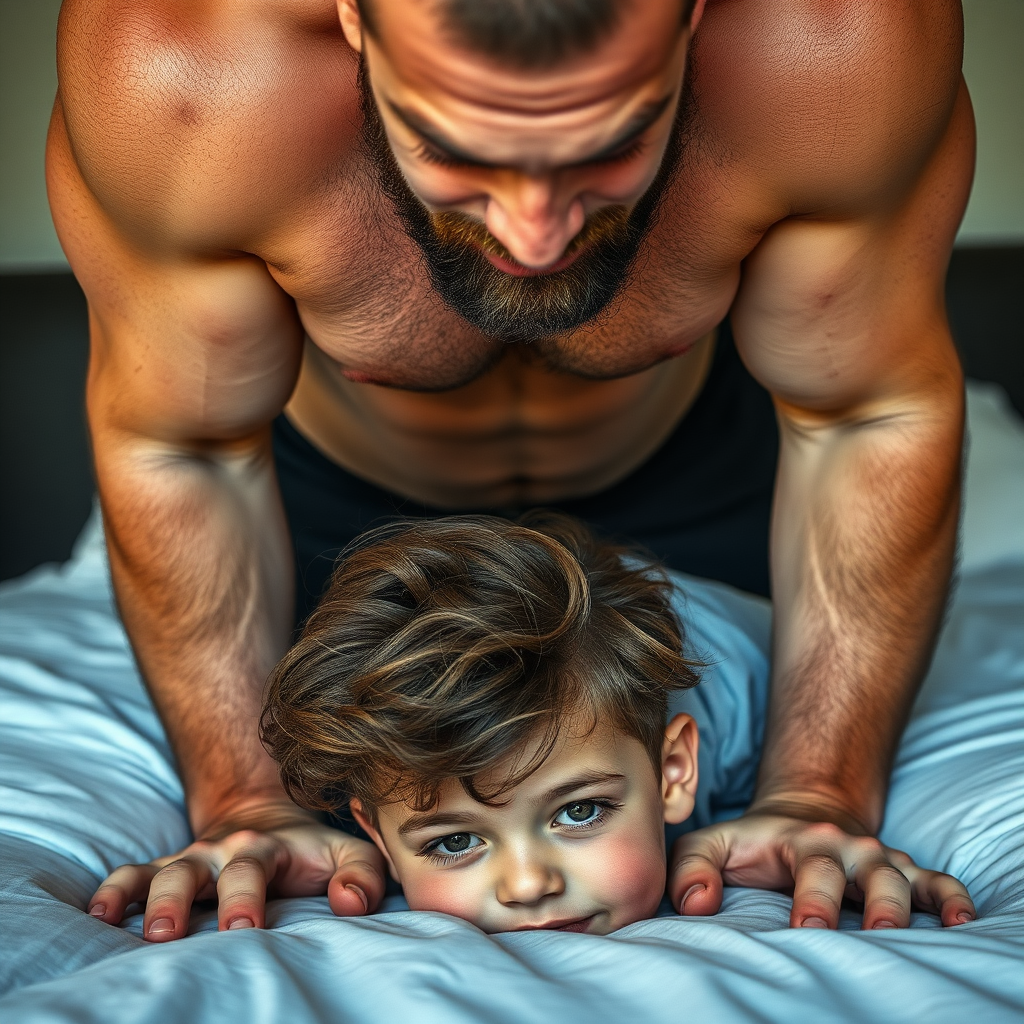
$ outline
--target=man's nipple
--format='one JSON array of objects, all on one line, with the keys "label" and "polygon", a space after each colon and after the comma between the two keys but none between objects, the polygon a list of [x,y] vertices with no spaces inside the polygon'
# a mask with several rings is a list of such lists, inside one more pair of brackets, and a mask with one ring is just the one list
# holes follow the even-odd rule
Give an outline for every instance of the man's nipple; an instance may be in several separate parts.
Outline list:
[{"label": "man's nipple", "polygon": [[347,379],[355,383],[366,384],[371,384],[383,386],[387,386],[387,381],[368,373],[362,371],[347,369],[341,371],[343,376]]}]

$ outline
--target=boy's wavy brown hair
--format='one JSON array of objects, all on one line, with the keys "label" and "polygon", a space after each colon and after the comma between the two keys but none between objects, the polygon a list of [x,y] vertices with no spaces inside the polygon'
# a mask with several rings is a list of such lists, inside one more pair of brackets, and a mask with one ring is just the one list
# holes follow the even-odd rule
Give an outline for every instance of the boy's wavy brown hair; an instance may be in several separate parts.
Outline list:
[{"label": "boy's wavy brown hair", "polygon": [[[261,721],[261,740],[279,764],[284,785],[295,802],[312,809],[338,811],[357,796],[369,812],[389,801],[406,800],[422,811],[436,805],[442,785],[455,778],[476,799],[490,804],[537,769],[555,745],[562,722],[606,722],[642,743],[659,773],[668,693],[695,685],[697,663],[684,655],[682,629],[671,603],[671,585],[662,569],[622,548],[598,542],[580,522],[558,515],[531,513],[516,522],[490,516],[458,516],[402,523],[369,532],[343,553],[324,598],[308,620],[299,639],[270,676]],[[504,762],[513,765],[498,783],[481,792],[479,780]]]}]

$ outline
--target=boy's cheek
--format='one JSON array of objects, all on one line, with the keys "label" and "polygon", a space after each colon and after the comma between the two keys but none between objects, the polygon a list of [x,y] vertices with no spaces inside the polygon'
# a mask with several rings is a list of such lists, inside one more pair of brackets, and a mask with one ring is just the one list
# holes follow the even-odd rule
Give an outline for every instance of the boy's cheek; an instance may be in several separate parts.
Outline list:
[{"label": "boy's cheek", "polygon": [[580,883],[589,890],[594,900],[612,910],[612,923],[615,928],[652,916],[656,912],[664,894],[667,872],[664,844],[655,838],[645,842],[625,836],[594,848],[592,856],[588,850],[585,878],[578,876]]},{"label": "boy's cheek", "polygon": [[481,909],[481,898],[467,873],[455,871],[403,871],[403,892],[411,910],[437,911],[470,920],[477,920]]}]

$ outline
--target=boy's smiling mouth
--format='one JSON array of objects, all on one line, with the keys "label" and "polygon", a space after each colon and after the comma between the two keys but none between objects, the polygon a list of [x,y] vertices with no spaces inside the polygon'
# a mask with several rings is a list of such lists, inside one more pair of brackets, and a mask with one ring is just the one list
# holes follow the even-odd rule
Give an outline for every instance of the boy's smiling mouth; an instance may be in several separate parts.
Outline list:
[{"label": "boy's smiling mouth", "polygon": [[597,915],[593,914],[586,917],[571,919],[561,919],[535,925],[525,925],[517,927],[513,931],[536,930],[557,930],[569,932],[586,932]]}]

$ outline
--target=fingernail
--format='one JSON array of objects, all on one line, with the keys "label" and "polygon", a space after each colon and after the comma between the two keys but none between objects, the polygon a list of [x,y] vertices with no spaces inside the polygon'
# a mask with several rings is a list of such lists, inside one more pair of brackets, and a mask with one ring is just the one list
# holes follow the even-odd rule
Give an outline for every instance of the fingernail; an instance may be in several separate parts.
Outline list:
[{"label": "fingernail", "polygon": [[706,885],[698,883],[691,886],[684,894],[680,903],[680,914],[684,913],[686,904],[690,897],[706,890]]},{"label": "fingernail", "polygon": [[362,903],[363,913],[368,913],[368,900],[364,891],[356,885],[350,883],[344,887],[356,894]]},{"label": "fingernail", "polygon": [[156,935],[164,935],[173,933],[174,929],[174,925],[172,919],[161,918],[153,922],[149,928],[147,934],[151,936]]},{"label": "fingernail", "polygon": [[828,929],[829,927],[827,922],[819,917],[808,917],[803,920],[801,927],[823,929]]},{"label": "fingernail", "polygon": [[243,917],[237,917],[228,923],[228,930],[245,929],[254,927],[254,923],[249,918]]},{"label": "fingernail", "polygon": [[967,923],[975,919],[971,913],[963,911],[956,915],[956,921],[961,924]]},{"label": "fingernail", "polygon": [[104,904],[96,904],[88,912],[90,916],[99,918],[104,916],[107,909]]},{"label": "fingernail", "polygon": [[873,924],[872,930],[883,929],[892,929],[899,927],[894,923],[887,920],[880,920]]}]

